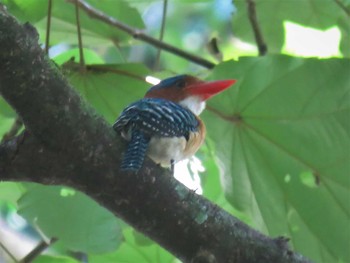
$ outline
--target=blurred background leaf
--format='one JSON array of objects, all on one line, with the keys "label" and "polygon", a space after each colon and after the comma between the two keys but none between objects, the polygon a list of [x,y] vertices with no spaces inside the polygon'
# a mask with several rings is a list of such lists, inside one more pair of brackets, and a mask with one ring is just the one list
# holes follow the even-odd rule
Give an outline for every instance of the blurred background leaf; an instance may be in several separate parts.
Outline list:
[{"label": "blurred background leaf", "polygon": [[63,243],[67,250],[83,252],[100,253],[116,249],[120,244],[123,239],[119,223],[115,216],[83,194],[72,189],[56,186],[51,187],[39,185],[31,184],[27,186],[28,191],[21,197],[18,203],[19,207],[19,214],[29,221],[50,238],[58,238],[59,242]]},{"label": "blurred background leaf", "polygon": [[[285,39],[285,33],[284,22],[289,21],[300,24],[306,27],[311,27],[317,29],[325,30],[332,27],[337,26],[342,33],[341,48],[341,52],[348,57],[350,56],[349,43],[349,34],[350,30],[349,15],[336,3],[342,1],[320,0],[290,1],[270,0],[256,0],[256,9],[260,27],[268,46],[270,52],[275,53],[280,53]],[[253,35],[247,13],[246,0],[234,0],[233,2],[237,9],[233,17],[233,31],[236,36],[242,40],[252,44],[256,43]],[[314,48],[327,44],[320,42]]]}]

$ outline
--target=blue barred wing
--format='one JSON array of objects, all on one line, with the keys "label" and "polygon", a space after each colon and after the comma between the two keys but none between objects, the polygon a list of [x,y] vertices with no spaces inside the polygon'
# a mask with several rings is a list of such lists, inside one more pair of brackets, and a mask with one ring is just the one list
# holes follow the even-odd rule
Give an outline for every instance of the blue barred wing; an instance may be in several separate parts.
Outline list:
[{"label": "blue barred wing", "polygon": [[153,136],[166,137],[180,137],[184,136],[187,140],[190,132],[196,132],[199,126],[199,122],[193,113],[189,110],[184,108],[178,104],[167,100],[156,98],[144,98],[126,107],[112,127],[119,133],[131,130],[138,130],[151,137]]}]

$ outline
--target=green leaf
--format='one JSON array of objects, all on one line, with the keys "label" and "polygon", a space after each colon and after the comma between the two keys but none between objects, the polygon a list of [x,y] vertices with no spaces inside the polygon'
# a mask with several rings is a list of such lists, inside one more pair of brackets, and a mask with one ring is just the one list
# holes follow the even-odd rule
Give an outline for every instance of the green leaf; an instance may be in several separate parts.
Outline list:
[{"label": "green leaf", "polygon": [[8,202],[12,204],[16,204],[18,202],[17,201],[25,191],[25,189],[22,185],[21,183],[9,182],[0,182],[0,202]]},{"label": "green leaf", "polygon": [[[5,134],[9,132],[13,126],[15,124],[17,115],[16,113],[6,101],[0,96],[0,142],[1,140]],[[22,127],[18,132],[20,133],[23,129]]]},{"label": "green leaf", "polygon": [[15,112],[7,102],[6,102],[0,94],[0,116],[6,117],[9,118],[14,118],[16,117],[16,113]]},{"label": "green leaf", "polygon": [[32,262],[34,263],[78,263],[81,261],[78,261],[72,258],[62,256],[46,255],[41,255]]},{"label": "green leaf", "polygon": [[57,237],[59,241],[64,243],[67,249],[74,251],[98,253],[110,251],[115,249],[121,244],[122,236],[118,221],[111,213],[83,194],[77,191],[68,188],[56,186],[28,185],[28,190],[18,202],[19,208],[19,213],[31,223],[38,226],[43,233],[50,237]]},{"label": "green leaf", "polygon": [[135,230],[133,231],[132,232],[132,233],[134,237],[135,243],[139,246],[148,246],[154,244],[154,242],[150,239],[141,233]]},{"label": "green leaf", "polygon": [[[349,50],[350,42],[350,29],[349,16],[347,17],[339,17],[338,22],[342,37],[341,39],[340,46],[340,50],[345,57],[350,57],[350,48]],[[347,8],[347,9],[350,14],[350,3]]]},{"label": "green leaf", "polygon": [[125,239],[124,241],[118,250],[112,253],[105,254],[101,255],[89,255],[89,262],[104,262],[127,263],[153,263],[157,262],[162,263],[180,263],[177,259],[164,249],[158,245],[154,243],[152,245],[144,246],[145,245],[139,246],[134,238],[134,230],[130,227],[126,227],[123,232]]},{"label": "green leaf", "polygon": [[4,135],[10,130],[12,125],[15,120],[14,118],[9,118],[3,117],[1,114],[0,117],[0,141]]},{"label": "green leaf", "polygon": [[23,22],[29,22],[34,23],[42,19],[46,16],[48,7],[48,1],[32,0],[1,0],[0,2],[4,3],[8,9],[10,13],[14,15]]},{"label": "green leaf", "polygon": [[[79,62],[80,56],[79,48],[73,48],[75,49],[70,49],[66,51],[61,53],[53,58],[53,59],[57,64],[61,65],[68,61],[72,61]],[[100,64],[104,63],[104,61],[96,52],[92,50],[87,48],[83,48],[84,62],[87,64]]]},{"label": "green leaf", "polygon": [[[73,44],[77,44],[78,42],[75,9],[75,5],[64,1],[53,1],[52,10],[52,15],[50,41],[51,44],[59,43],[63,42]],[[80,10],[79,15],[83,42],[86,46],[96,44],[107,44],[106,40],[111,41],[114,43],[125,43],[131,39],[131,36],[97,19],[93,19],[82,10]],[[138,11],[134,8],[130,7],[126,1],[120,0],[89,0],[85,1],[94,8],[117,20],[130,26],[140,30],[144,28],[144,25],[141,17]],[[45,35],[46,27],[46,18],[36,24],[43,39]],[[42,0],[36,0],[40,2]]]},{"label": "green leaf", "polygon": [[236,209],[231,205],[225,197],[223,189],[224,186],[221,185],[219,176],[220,174],[220,166],[217,158],[215,154],[215,144],[208,136],[206,139],[206,144],[202,146],[199,152],[202,162],[205,167],[205,171],[202,173],[200,173],[202,182],[201,182],[203,190],[203,195],[211,201],[234,216],[250,225],[254,225],[253,224],[252,220],[244,213]]},{"label": "green leaf", "polygon": [[[341,8],[337,5],[336,1],[326,0],[312,0],[294,1],[266,0],[256,0],[256,10],[258,23],[268,47],[270,53],[279,53],[284,42],[284,35],[283,22],[288,20],[303,25],[320,29],[327,29],[337,24],[341,30],[348,32],[350,29],[349,19]],[[233,17],[233,32],[236,36],[249,43],[255,44],[254,34],[248,17],[246,0],[233,0],[237,10]],[[345,37],[349,47],[348,37],[343,34],[343,41],[345,41]],[[346,49],[342,49],[343,53]]]},{"label": "green leaf", "polygon": [[218,157],[224,165],[221,181],[227,198],[236,209],[247,214],[256,227],[271,236],[287,235],[292,239],[291,243],[296,250],[318,262],[335,262],[341,260],[346,262],[350,260],[348,245],[350,241],[349,219],[350,215],[349,197],[350,181],[348,174],[350,167],[350,74],[350,60],[342,59],[319,60],[315,59],[300,59],[283,56],[268,56],[259,58],[243,58],[237,62],[226,62],[215,68],[212,77],[216,79],[227,78],[236,78],[239,82],[224,94],[213,99],[210,104],[212,111],[205,114],[209,134],[216,143]]},{"label": "green leaf", "polygon": [[[63,1],[52,1],[52,15],[51,20],[50,43],[53,44],[63,42],[73,44],[77,44],[78,40],[77,35],[77,28],[76,23],[75,8],[74,4]],[[79,15],[83,39],[83,43],[91,45],[104,43],[111,40],[115,43],[125,42],[131,39],[132,37],[116,28],[88,16],[84,11],[80,10]],[[28,22],[35,23],[43,41],[46,34],[47,19],[48,5],[48,1],[38,0],[1,0],[8,8],[10,12],[23,22]],[[144,28],[144,23],[138,11],[134,8],[130,7],[126,1],[120,0],[85,0],[89,5],[103,12],[107,15],[125,24],[140,30]]]},{"label": "green leaf", "polygon": [[97,111],[105,117],[109,122],[113,122],[119,115],[122,110],[130,103],[143,97],[146,91],[151,85],[145,82],[145,77],[149,74],[149,70],[142,65],[136,64],[123,64],[121,65],[98,65],[90,66],[90,70],[84,72],[79,70],[70,73],[68,77],[70,81],[91,104],[95,107]]}]

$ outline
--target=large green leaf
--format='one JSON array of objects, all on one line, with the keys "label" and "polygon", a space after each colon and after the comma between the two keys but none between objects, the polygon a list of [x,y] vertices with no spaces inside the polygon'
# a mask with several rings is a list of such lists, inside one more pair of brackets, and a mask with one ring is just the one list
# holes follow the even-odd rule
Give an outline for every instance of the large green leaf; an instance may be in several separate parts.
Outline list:
[{"label": "large green leaf", "polygon": [[[69,62],[67,61],[74,62],[72,61],[79,62],[80,56],[80,52],[79,48],[74,48],[63,52],[53,58],[54,62],[60,65]],[[91,49],[85,48],[83,48],[84,63],[89,64],[100,64],[104,63],[104,61],[96,52]]]},{"label": "large green leaf", "polygon": [[122,239],[122,235],[118,221],[111,213],[86,196],[79,192],[64,187],[54,186],[30,185],[28,191],[21,198],[18,203],[19,209],[19,213],[31,223],[38,226],[40,230],[44,232],[45,235],[58,238],[65,246],[68,250],[75,251],[97,253],[111,251],[117,248],[120,244]]},{"label": "large green leaf", "polygon": [[126,227],[123,232],[125,238],[122,244],[119,249],[112,253],[97,255],[89,255],[89,262],[94,263],[106,262],[123,263],[178,263],[180,262],[172,255],[164,249],[158,245],[153,243],[147,246],[142,246],[138,245],[135,239],[133,231],[135,231],[130,227]]},{"label": "large green leaf", "polygon": [[[309,27],[313,27],[319,29],[328,29],[336,24],[344,33],[349,32],[350,28],[349,18],[336,2],[332,0],[297,0],[293,1],[283,0],[256,0],[256,9],[259,25],[268,47],[271,52],[279,53],[284,42],[284,35],[283,22],[289,20]],[[234,13],[233,22],[233,33],[240,38],[245,41],[255,44],[254,36],[248,16],[247,11],[247,0],[233,0],[238,12]],[[345,34],[342,35],[342,52],[348,56],[350,55],[349,46],[349,37]]]},{"label": "large green leaf", "polygon": [[151,85],[145,82],[145,77],[149,74],[149,70],[142,65],[136,64],[126,64],[122,65],[96,65],[86,71],[75,70],[68,74],[69,80],[96,109],[101,114],[110,122],[114,121],[119,115],[123,108],[124,108],[130,103],[138,99],[142,98],[147,88],[151,86]]},{"label": "large green leaf", "polygon": [[332,59],[327,60],[307,59],[300,59],[283,56],[270,56],[259,58],[243,58],[236,62],[223,63],[214,70],[212,77],[216,79],[225,78],[237,78],[239,82],[223,95],[213,99],[210,104],[213,110],[205,115],[210,136],[215,140],[218,157],[224,165],[221,181],[227,198],[236,209],[247,214],[258,229],[272,236],[285,235],[291,237],[291,243],[297,250],[319,262],[350,261],[349,243],[350,239],[350,149],[350,60]]},{"label": "large green leaf", "polygon": [[0,113],[0,141],[6,133],[10,131],[11,127],[13,124],[15,120],[14,118],[7,118],[3,116]]},{"label": "large green leaf", "polygon": [[11,107],[4,99],[0,94],[0,116],[8,118],[12,118],[16,117],[16,113],[15,112]]},{"label": "large green leaf", "polygon": [[222,187],[219,176],[220,172],[218,162],[216,162],[216,157],[214,147],[214,143],[208,136],[206,139],[206,145],[203,145],[199,151],[196,155],[200,158],[203,163],[205,167],[205,171],[202,173],[200,173],[201,177],[201,183],[203,190],[203,195],[211,201],[243,221],[250,225],[254,225],[254,222],[243,212],[236,209],[231,205],[225,197],[225,193],[222,191]]},{"label": "large green leaf", "polygon": [[25,189],[22,185],[21,183],[9,182],[0,182],[0,203],[3,202],[4,202],[10,203],[14,205],[18,202],[17,201],[25,191]]}]

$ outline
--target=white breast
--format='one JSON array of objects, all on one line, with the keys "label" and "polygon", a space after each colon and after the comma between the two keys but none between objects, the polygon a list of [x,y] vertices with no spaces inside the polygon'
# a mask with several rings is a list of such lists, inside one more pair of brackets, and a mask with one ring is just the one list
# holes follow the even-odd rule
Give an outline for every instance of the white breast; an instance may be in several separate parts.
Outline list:
[{"label": "white breast", "polygon": [[176,162],[185,159],[189,157],[184,155],[184,150],[186,146],[186,139],[183,137],[173,137],[169,138],[161,137],[154,137],[151,138],[147,154],[154,162],[159,164],[165,167],[170,166],[170,161],[173,160]]}]

